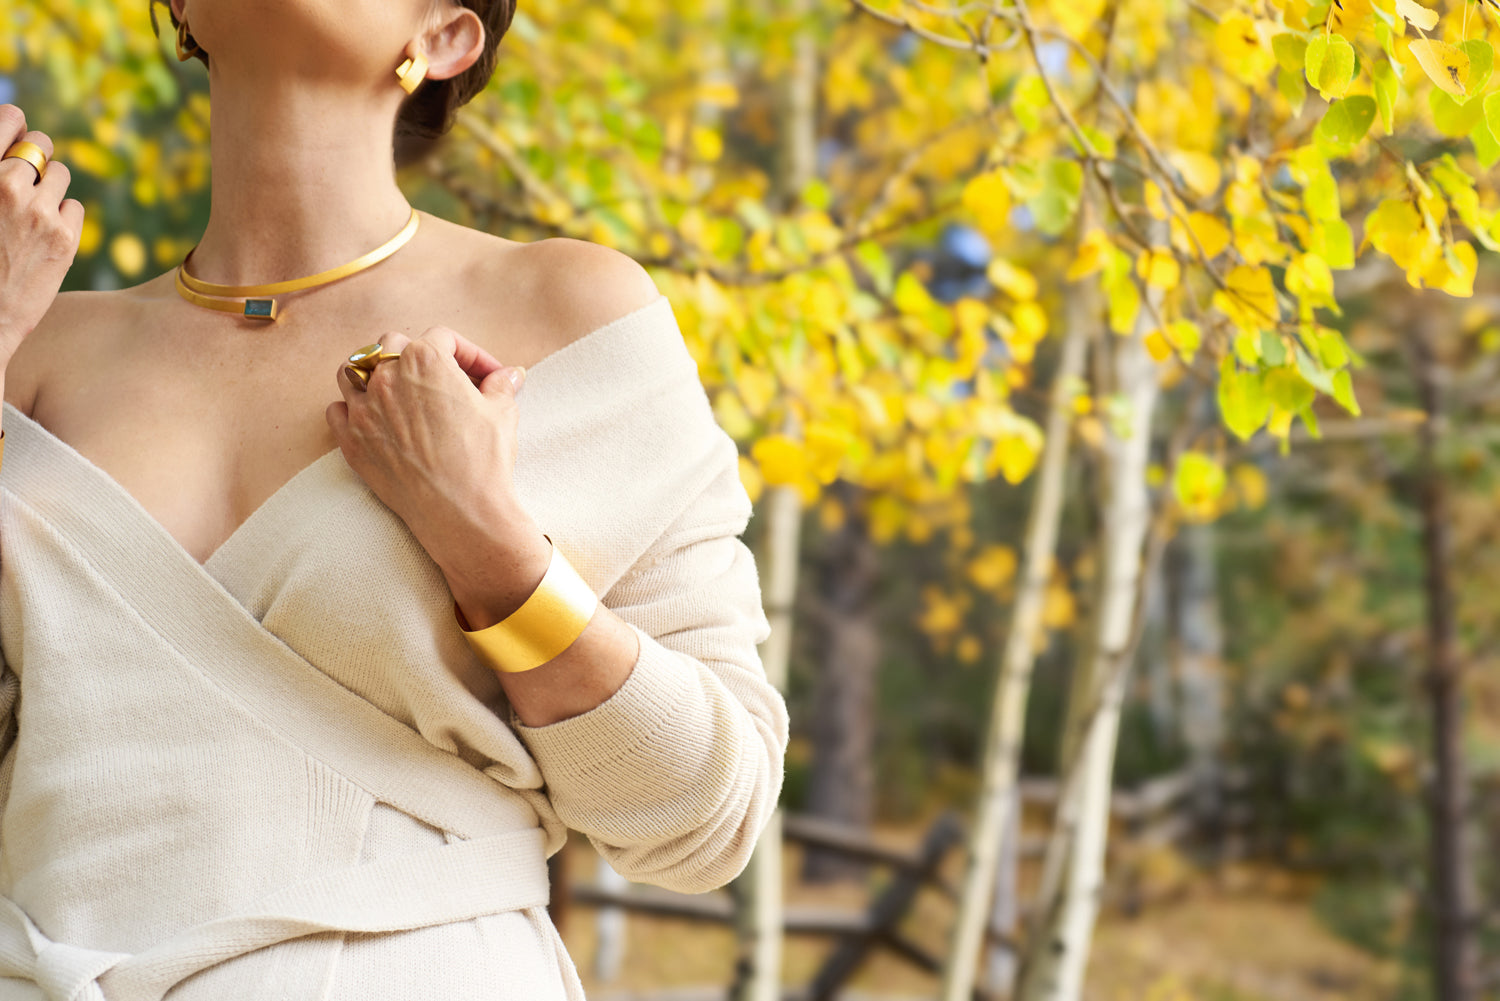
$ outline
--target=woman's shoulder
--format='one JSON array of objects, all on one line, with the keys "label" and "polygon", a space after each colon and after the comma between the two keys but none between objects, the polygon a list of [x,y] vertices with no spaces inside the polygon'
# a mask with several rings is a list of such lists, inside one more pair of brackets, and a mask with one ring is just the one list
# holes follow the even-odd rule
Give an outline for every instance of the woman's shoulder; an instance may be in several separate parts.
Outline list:
[{"label": "woman's shoulder", "polygon": [[529,311],[544,323],[550,334],[548,348],[555,351],[657,300],[662,294],[645,268],[627,254],[610,247],[580,239],[556,237],[528,243],[505,241],[495,237],[495,253],[480,255],[480,268],[488,272],[488,286],[499,290],[514,305],[519,273]]},{"label": "woman's shoulder", "polygon": [[53,363],[58,359],[77,358],[82,350],[107,351],[111,348],[99,334],[102,318],[112,315],[120,306],[122,294],[119,290],[69,290],[58,293],[38,324],[23,340],[4,369],[4,399],[29,416],[33,410],[38,391]]}]

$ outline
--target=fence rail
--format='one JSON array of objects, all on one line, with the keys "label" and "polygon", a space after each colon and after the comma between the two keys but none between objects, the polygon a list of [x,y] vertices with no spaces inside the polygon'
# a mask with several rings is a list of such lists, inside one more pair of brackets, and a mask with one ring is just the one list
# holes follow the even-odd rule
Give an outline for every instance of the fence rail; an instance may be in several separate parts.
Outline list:
[{"label": "fence rail", "polygon": [[[831,851],[892,870],[892,878],[863,911],[789,905],[783,910],[784,934],[828,936],[839,940],[806,991],[797,994],[804,1001],[825,1001],[836,996],[873,949],[884,948],[924,971],[938,972],[941,959],[900,933],[900,925],[921,890],[930,889],[956,901],[957,888],[939,872],[950,852],[962,845],[962,823],[951,810],[936,819],[915,851],[884,844],[863,830],[825,819],[799,814],[784,814],[782,826],[784,840]],[[1215,817],[1205,818],[1197,796],[1202,786],[1189,768],[1113,793],[1110,813],[1121,829],[1110,841],[1110,852],[1119,854],[1181,843],[1207,828],[1223,836],[1245,826],[1250,812],[1231,800],[1248,785],[1247,773],[1230,771],[1218,776]],[[615,888],[583,883],[569,887],[569,900],[581,905],[720,924],[734,923],[735,900],[725,889],[688,895],[637,883]],[[1025,779],[1018,785],[1022,803],[1039,808],[1055,807],[1060,783],[1050,779]],[[1047,838],[1034,835],[1023,837],[1018,847],[1022,859],[1044,856]],[[1015,943],[1005,934],[991,928],[988,937],[991,946],[1014,948]],[[1138,892],[1127,885],[1123,892],[1124,904],[1133,910],[1143,903]]]}]

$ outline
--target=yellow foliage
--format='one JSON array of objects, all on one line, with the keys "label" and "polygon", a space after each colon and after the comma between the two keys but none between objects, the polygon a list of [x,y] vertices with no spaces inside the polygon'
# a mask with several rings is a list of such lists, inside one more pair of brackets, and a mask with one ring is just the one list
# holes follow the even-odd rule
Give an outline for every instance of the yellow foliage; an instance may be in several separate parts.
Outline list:
[{"label": "yellow foliage", "polygon": [[1177,286],[1181,278],[1181,268],[1175,255],[1168,248],[1152,248],[1141,253],[1137,260],[1137,274],[1146,281],[1148,285],[1165,290],[1171,290]]},{"label": "yellow foliage", "polygon": [[1013,299],[1020,301],[1028,301],[1036,298],[1038,291],[1037,279],[1028,271],[1017,267],[1003,258],[996,257],[988,266],[986,274],[990,282]]},{"label": "yellow foliage", "polygon": [[809,456],[802,443],[781,434],[773,434],[756,441],[751,448],[751,456],[759,466],[759,471],[766,485],[791,487],[799,492],[805,505],[812,505],[821,493],[817,479],[812,475]]},{"label": "yellow foliage", "polygon": [[985,546],[967,565],[967,576],[978,588],[994,594],[1010,583],[1014,577],[1018,564],[1016,553],[1010,547],[998,544],[991,544]]},{"label": "yellow foliage", "polygon": [[1185,151],[1174,151],[1169,157],[1172,163],[1181,173],[1188,188],[1200,197],[1207,198],[1216,193],[1222,180],[1222,172],[1218,160],[1204,153]]},{"label": "yellow foliage", "polygon": [[962,627],[964,615],[973,600],[967,592],[959,591],[949,594],[936,585],[928,584],[922,588],[923,607],[916,622],[927,636],[941,636],[956,633]]},{"label": "yellow foliage", "polygon": [[738,460],[738,466],[740,479],[752,504],[758,502],[763,492],[765,484],[763,479],[753,461],[742,454]]},{"label": "yellow foliage", "polygon": [[1433,39],[1422,38],[1410,42],[1410,52],[1431,81],[1442,90],[1457,97],[1466,97],[1471,58],[1465,51],[1445,42]]},{"label": "yellow foliage", "polygon": [[1066,280],[1072,282],[1094,273],[1103,266],[1106,252],[1114,249],[1107,233],[1101,229],[1090,229],[1080,241],[1077,254],[1065,273]]},{"label": "yellow foliage", "polygon": [[1243,13],[1235,12],[1222,18],[1215,33],[1215,46],[1225,65],[1241,82],[1252,85],[1264,83],[1267,76],[1275,65],[1275,57],[1267,38],[1263,37],[1259,22]]},{"label": "yellow foliage", "polygon": [[1070,627],[1076,620],[1077,611],[1075,599],[1070,589],[1065,582],[1054,580],[1046,589],[1043,606],[1042,619],[1045,628],[1054,630]]},{"label": "yellow foliage", "polygon": [[1188,234],[1194,235],[1206,258],[1213,259],[1227,249],[1231,241],[1231,235],[1227,226],[1216,216],[1196,211],[1188,214],[1185,226],[1176,216],[1171,220],[1172,244],[1185,255],[1196,256],[1196,249]]},{"label": "yellow foliage", "polygon": [[1276,323],[1279,316],[1272,277],[1268,269],[1241,265],[1232,270],[1226,279],[1228,291],[1216,291],[1213,297],[1214,305],[1234,322],[1242,331],[1253,332]]},{"label": "yellow foliage", "polygon": [[983,651],[981,640],[971,633],[965,633],[959,639],[955,649],[955,653],[960,662],[966,665],[973,664],[979,660]]},{"label": "yellow foliage", "polygon": [[131,233],[123,233],[114,237],[110,244],[109,251],[112,263],[117,271],[123,276],[128,278],[133,277],[143,270],[147,261],[147,253],[145,245],[138,235]]},{"label": "yellow foliage", "polygon": [[962,204],[982,232],[995,237],[1006,237],[1011,231],[1010,221],[1011,195],[1008,186],[999,171],[990,171],[973,176],[966,184],[962,193]]},{"label": "yellow foliage", "polygon": [[1264,506],[1268,493],[1267,481],[1263,472],[1256,466],[1246,463],[1235,465],[1231,473],[1233,484],[1241,506],[1249,510],[1258,510]]}]

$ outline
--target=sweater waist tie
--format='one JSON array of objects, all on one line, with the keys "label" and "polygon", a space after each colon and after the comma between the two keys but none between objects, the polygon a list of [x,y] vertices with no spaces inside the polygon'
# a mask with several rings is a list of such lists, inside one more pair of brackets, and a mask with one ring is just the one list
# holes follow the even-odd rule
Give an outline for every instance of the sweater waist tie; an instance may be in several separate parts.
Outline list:
[{"label": "sweater waist tie", "polygon": [[132,954],[95,950],[52,941],[18,904],[0,895],[0,975],[36,983],[48,1001],[159,1001],[179,982],[218,963],[297,937],[331,931],[363,933],[396,932],[472,919],[509,910],[548,904],[549,894],[544,829],[535,827],[492,836],[437,845],[396,857],[330,871],[272,893],[242,911],[189,927],[143,952]]}]

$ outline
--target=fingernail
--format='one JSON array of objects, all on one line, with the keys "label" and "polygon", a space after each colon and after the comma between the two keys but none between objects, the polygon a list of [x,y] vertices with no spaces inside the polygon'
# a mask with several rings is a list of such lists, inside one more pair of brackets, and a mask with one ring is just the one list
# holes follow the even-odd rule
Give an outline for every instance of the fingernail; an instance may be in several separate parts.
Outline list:
[{"label": "fingernail", "polygon": [[522,366],[515,366],[510,368],[507,375],[517,392],[521,389],[525,379],[525,368]]}]

